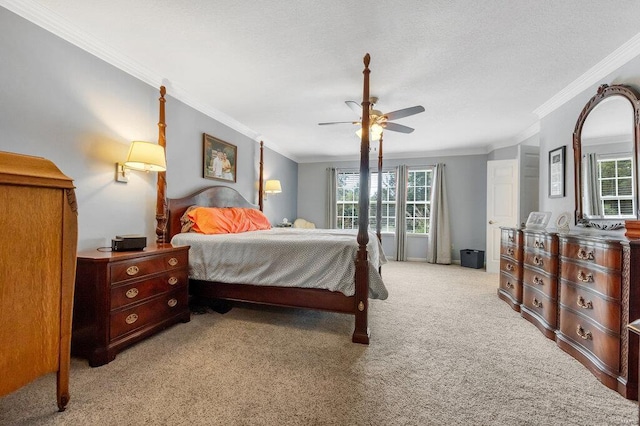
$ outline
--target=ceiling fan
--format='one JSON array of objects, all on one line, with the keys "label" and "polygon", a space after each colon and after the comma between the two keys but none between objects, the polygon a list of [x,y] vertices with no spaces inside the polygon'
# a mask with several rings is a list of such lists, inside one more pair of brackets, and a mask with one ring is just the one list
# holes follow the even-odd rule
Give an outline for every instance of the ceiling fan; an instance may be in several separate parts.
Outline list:
[{"label": "ceiling fan", "polygon": [[[377,125],[384,130],[384,129],[403,133],[410,133],[414,131],[413,128],[396,123],[391,122],[391,121],[420,113],[425,111],[424,107],[420,105],[402,109],[387,113],[382,113],[381,111],[374,109],[374,105],[378,102],[378,97],[370,97],[370,125],[372,129]],[[362,111],[362,107],[358,102],[349,100],[344,102],[353,110],[360,115]],[[359,121],[329,122],[318,123],[320,125],[347,124],[361,125],[361,120]]]}]

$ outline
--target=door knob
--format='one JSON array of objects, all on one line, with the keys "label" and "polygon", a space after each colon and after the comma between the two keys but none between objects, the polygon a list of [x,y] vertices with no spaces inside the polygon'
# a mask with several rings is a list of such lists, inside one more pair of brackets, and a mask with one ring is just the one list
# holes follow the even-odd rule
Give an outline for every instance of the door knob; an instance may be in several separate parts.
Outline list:
[{"label": "door knob", "polygon": [[489,223],[491,225],[495,223],[497,223],[492,220],[489,220],[488,224]]}]

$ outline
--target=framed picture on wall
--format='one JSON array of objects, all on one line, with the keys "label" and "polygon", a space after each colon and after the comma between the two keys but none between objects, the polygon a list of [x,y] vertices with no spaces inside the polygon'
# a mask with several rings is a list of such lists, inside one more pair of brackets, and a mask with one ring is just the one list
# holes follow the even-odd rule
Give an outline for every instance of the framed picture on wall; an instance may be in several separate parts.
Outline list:
[{"label": "framed picture on wall", "polygon": [[549,198],[560,198],[565,196],[565,160],[566,146],[563,146],[549,152]]},{"label": "framed picture on wall", "polygon": [[203,177],[209,179],[213,179],[231,182],[236,182],[237,171],[236,167],[237,161],[237,147],[231,144],[205,133],[203,136]]}]

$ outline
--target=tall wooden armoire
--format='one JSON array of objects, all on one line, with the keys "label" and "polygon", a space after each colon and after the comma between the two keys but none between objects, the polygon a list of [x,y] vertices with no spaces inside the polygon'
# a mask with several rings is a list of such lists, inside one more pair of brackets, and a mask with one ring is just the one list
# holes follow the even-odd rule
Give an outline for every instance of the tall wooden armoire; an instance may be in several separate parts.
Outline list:
[{"label": "tall wooden armoire", "polygon": [[0,396],[10,393],[47,373],[57,372],[57,403],[60,411],[64,410],[69,400],[70,349],[77,240],[77,204],[72,180],[63,174],[52,162],[45,159],[0,151],[0,227],[3,239],[0,250]]}]

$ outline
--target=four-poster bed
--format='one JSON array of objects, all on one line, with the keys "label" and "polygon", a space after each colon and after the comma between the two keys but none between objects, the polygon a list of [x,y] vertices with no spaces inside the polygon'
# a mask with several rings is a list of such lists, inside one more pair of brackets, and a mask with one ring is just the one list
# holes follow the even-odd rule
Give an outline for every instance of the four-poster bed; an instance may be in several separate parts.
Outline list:
[{"label": "four-poster bed", "polygon": [[[378,239],[374,235],[375,246],[371,244],[368,227],[369,207],[369,142],[370,124],[369,69],[370,57],[368,53],[364,58],[364,66],[363,103],[360,172],[360,195],[357,246],[353,240],[354,234],[350,238],[348,246],[352,246],[350,277],[354,287],[344,293],[323,288],[311,288],[274,285],[258,285],[244,281],[237,282],[225,282],[194,278],[190,271],[190,292],[193,296],[215,299],[223,299],[273,305],[317,309],[355,315],[355,327],[352,337],[352,342],[369,344],[368,309],[368,299],[372,293],[383,299],[387,296],[379,274],[380,263],[372,265],[369,250],[379,246],[380,231],[378,219]],[[193,238],[208,237],[201,234],[191,235],[187,238],[185,233],[181,233],[181,219],[190,206],[255,208],[255,206],[230,187],[218,186],[207,188],[182,198],[166,199],[164,180],[158,179],[157,213],[158,223],[157,233],[159,242],[171,241],[175,244],[183,244],[186,240],[194,252]],[[259,200],[259,210],[262,211],[263,147],[261,142],[260,153]],[[160,140],[164,142],[164,103],[161,97],[161,109]],[[380,249],[380,254],[374,253],[374,258],[384,260],[384,256]],[[327,269],[324,275],[336,275],[335,271]],[[202,257],[206,250],[198,251],[198,257]],[[294,234],[290,234],[285,239],[293,239]],[[308,268],[310,262],[298,268]],[[339,244],[336,239],[332,244]],[[245,270],[251,268],[246,264]]]}]

